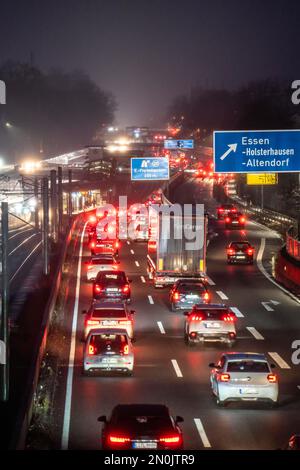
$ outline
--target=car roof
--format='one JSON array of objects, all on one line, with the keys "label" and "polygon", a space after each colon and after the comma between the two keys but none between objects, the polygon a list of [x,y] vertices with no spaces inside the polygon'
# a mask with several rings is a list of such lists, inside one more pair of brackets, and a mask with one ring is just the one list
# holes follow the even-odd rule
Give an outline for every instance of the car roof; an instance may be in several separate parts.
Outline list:
[{"label": "car roof", "polygon": [[222,310],[223,309],[227,309],[231,308],[224,304],[215,304],[209,303],[211,304],[196,304],[194,307],[195,309],[200,310],[214,310],[218,309]]},{"label": "car roof", "polygon": [[267,361],[265,354],[259,353],[251,353],[253,352],[246,353],[228,352],[223,355],[229,360],[246,360],[263,361]]}]

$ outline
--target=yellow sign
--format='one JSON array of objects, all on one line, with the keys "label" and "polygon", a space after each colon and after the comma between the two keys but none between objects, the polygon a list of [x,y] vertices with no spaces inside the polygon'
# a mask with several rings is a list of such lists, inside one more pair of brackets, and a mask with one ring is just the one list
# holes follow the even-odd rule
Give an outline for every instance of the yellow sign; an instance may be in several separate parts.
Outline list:
[{"label": "yellow sign", "polygon": [[250,173],[252,174],[247,174],[247,184],[250,185],[274,185],[278,184],[278,174],[276,173],[255,174]]}]

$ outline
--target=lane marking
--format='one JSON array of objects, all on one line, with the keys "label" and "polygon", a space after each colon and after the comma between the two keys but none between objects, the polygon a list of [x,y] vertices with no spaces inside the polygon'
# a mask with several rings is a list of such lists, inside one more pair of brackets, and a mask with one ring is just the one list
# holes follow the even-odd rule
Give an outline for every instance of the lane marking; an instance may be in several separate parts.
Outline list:
[{"label": "lane marking", "polygon": [[148,295],[148,299],[150,304],[154,304],[154,301],[151,295]]},{"label": "lane marking", "polygon": [[277,364],[283,369],[289,369],[291,368],[288,363],[284,361],[284,360],[278,353],[274,352],[268,352],[268,353]]},{"label": "lane marking", "polygon": [[181,371],[177,362],[177,360],[173,359],[171,361],[174,368],[176,374],[178,378],[183,378],[182,372]]},{"label": "lane marking", "polygon": [[141,276],[141,281],[144,283],[146,283],[145,277],[143,276]]},{"label": "lane marking", "polygon": [[217,285],[215,283],[210,277],[206,275],[206,279],[208,284],[212,286]]},{"label": "lane marking", "polygon": [[157,320],[157,324],[159,329],[161,333],[161,334],[165,334],[165,332],[162,322],[158,321]]},{"label": "lane marking", "polygon": [[72,398],[72,392],[73,378],[75,357],[76,341],[76,336],[78,316],[79,298],[80,291],[81,271],[82,259],[83,247],[83,243],[87,222],[84,226],[81,236],[78,260],[77,274],[75,296],[75,300],[73,313],[72,326],[71,343],[70,348],[68,369],[66,389],[65,409],[64,410],[63,426],[62,439],[61,446],[63,450],[68,450],[70,427],[71,410]]},{"label": "lane marking", "polygon": [[139,267],[140,265],[138,261],[135,261],[136,266]]},{"label": "lane marking", "polygon": [[216,291],[216,294],[220,296],[219,297],[223,300],[228,300],[228,297],[221,291]]},{"label": "lane marking", "polygon": [[207,436],[200,418],[194,418],[194,421],[199,434],[204,447],[207,448],[211,448],[211,445],[209,441]]},{"label": "lane marking", "polygon": [[257,328],[251,327],[246,327],[247,330],[253,335],[255,339],[260,340],[264,340],[264,337],[255,329]]},{"label": "lane marking", "polygon": [[270,306],[268,302],[261,302],[262,306],[268,311],[274,311],[274,309]]},{"label": "lane marking", "polygon": [[130,250],[131,254],[134,254],[134,250],[132,249]]},{"label": "lane marking", "polygon": [[245,317],[244,316],[240,310],[236,307],[230,307],[230,309],[234,312],[237,317],[241,318]]},{"label": "lane marking", "polygon": [[285,293],[291,298],[298,303],[300,303],[300,299],[282,286],[275,281],[271,276],[265,269],[263,265],[262,260],[266,242],[265,238],[261,238],[261,242],[256,261],[257,261],[257,265],[262,274],[273,284],[278,288]]},{"label": "lane marking", "polygon": [[130,241],[128,240],[127,239],[127,244],[130,245]]}]

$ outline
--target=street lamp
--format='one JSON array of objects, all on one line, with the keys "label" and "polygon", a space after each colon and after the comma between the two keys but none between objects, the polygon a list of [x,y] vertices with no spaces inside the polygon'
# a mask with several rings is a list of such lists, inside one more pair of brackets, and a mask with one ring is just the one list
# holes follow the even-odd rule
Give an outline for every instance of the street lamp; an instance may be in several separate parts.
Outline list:
[{"label": "street lamp", "polygon": [[6,122],[5,125],[7,128],[11,128],[12,126],[13,125],[9,122]]}]

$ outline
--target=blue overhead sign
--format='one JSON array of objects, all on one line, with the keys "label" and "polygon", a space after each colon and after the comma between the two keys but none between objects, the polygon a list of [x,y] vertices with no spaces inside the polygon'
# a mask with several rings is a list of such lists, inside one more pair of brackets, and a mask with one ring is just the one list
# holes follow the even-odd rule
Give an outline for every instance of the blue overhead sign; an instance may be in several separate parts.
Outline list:
[{"label": "blue overhead sign", "polygon": [[273,172],[277,173],[300,172],[300,130],[265,130],[261,131],[214,131],[213,153],[214,157],[214,171],[218,173],[268,173]]},{"label": "blue overhead sign", "polygon": [[193,149],[194,147],[194,141],[193,139],[187,140],[173,140],[168,139],[164,140],[164,148],[167,149],[171,150],[174,149]]},{"label": "blue overhead sign", "polygon": [[167,157],[151,158],[131,158],[131,180],[140,181],[144,181],[169,180],[169,160]]}]

